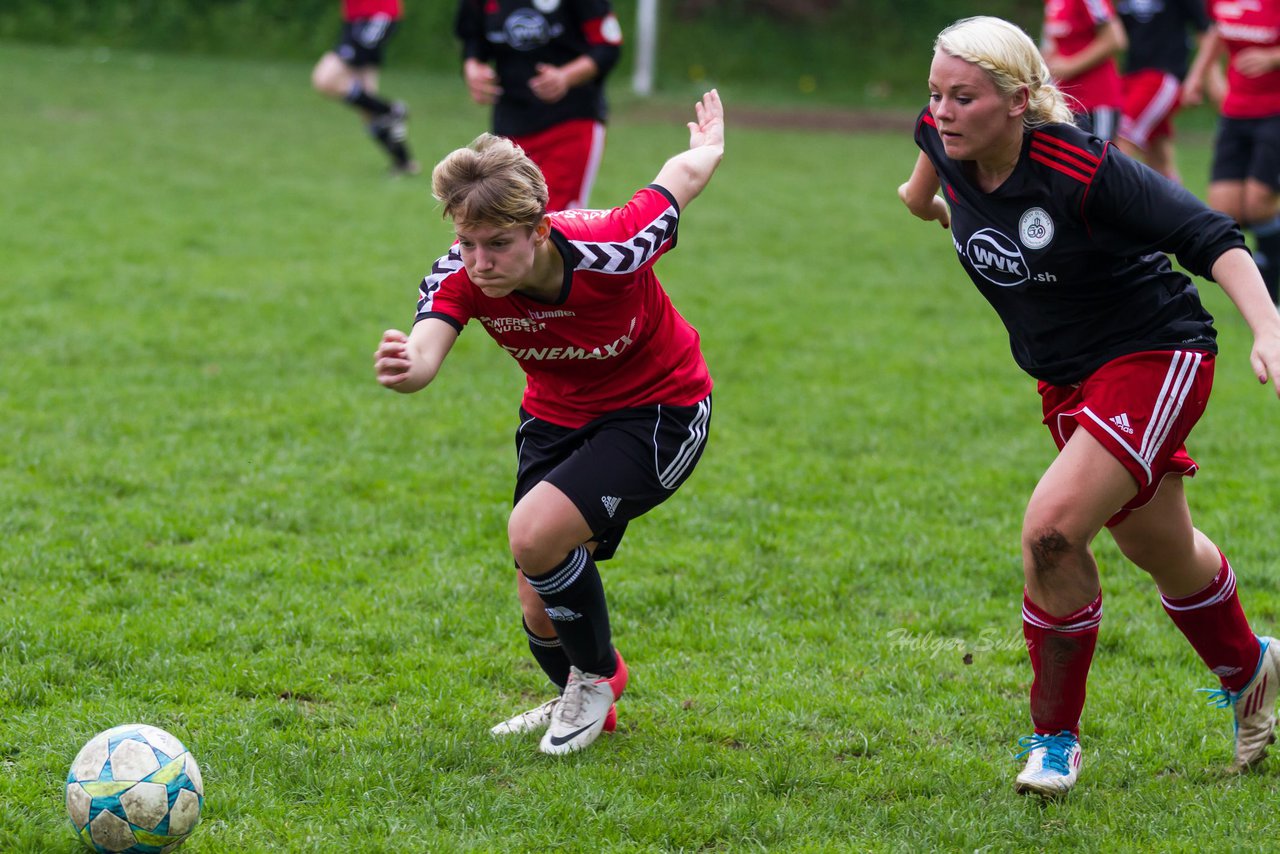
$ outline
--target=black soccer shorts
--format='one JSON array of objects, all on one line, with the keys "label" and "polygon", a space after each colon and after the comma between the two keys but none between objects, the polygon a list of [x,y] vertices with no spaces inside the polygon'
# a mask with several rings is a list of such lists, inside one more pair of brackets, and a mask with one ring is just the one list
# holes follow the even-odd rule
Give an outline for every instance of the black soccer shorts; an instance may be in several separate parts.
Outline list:
[{"label": "black soccer shorts", "polygon": [[1256,119],[1242,119],[1220,118],[1215,139],[1210,181],[1241,181],[1252,178],[1266,185],[1276,192],[1280,192],[1280,115]]},{"label": "black soccer shorts", "polygon": [[521,422],[515,434],[518,466],[514,504],[538,483],[545,480],[566,494],[586,519],[598,544],[593,556],[597,562],[612,558],[629,522],[662,503],[689,477],[703,453],[709,431],[712,405],[711,396],[691,406],[658,405],[620,410],[601,417],[580,428],[570,429],[534,418],[521,407]]},{"label": "black soccer shorts", "polygon": [[399,24],[384,15],[365,19],[357,19],[343,24],[340,38],[333,51],[348,65],[353,68],[380,67],[383,63],[385,45]]}]

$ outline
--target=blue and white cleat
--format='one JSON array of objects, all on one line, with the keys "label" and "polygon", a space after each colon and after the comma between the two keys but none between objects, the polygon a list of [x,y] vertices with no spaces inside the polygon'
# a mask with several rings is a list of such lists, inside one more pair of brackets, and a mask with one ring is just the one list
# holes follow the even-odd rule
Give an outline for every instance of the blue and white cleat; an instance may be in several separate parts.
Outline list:
[{"label": "blue and white cleat", "polygon": [[1056,797],[1066,794],[1076,783],[1082,763],[1082,751],[1077,737],[1068,731],[1064,730],[1054,735],[1037,734],[1020,738],[1017,745],[1023,749],[1015,758],[1027,757],[1026,767],[1015,779],[1015,789],[1019,794],[1033,793],[1045,797]]},{"label": "blue and white cleat", "polygon": [[1200,689],[1210,695],[1209,703],[1220,708],[1232,708],[1234,713],[1235,749],[1231,772],[1242,772],[1261,761],[1267,754],[1267,749],[1276,739],[1275,731],[1276,723],[1275,707],[1280,681],[1280,646],[1271,637],[1259,637],[1261,652],[1258,665],[1249,683],[1237,693],[1224,688],[1212,689]]}]

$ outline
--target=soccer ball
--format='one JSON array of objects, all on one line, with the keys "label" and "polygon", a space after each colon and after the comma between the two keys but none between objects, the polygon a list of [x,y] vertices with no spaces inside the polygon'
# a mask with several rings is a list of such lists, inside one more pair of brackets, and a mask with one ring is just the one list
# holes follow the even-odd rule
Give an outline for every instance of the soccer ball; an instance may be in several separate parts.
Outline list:
[{"label": "soccer ball", "polygon": [[162,854],[178,848],[198,823],[203,802],[203,781],[196,761],[179,740],[162,729],[142,724],[127,724],[103,731],[86,743],[71,765],[65,788],[66,806],[76,832],[85,845],[98,852],[126,852],[130,854]]}]

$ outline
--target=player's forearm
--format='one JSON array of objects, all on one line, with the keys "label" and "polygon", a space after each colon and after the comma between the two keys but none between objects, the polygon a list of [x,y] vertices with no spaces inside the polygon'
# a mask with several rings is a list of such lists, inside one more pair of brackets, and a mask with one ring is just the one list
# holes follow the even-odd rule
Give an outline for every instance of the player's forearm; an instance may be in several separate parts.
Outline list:
[{"label": "player's forearm", "polygon": [[723,158],[724,150],[723,144],[716,145],[702,145],[671,157],[664,165],[653,182],[671,192],[682,210],[704,190]]},{"label": "player's forearm", "polygon": [[560,67],[560,71],[565,75],[566,82],[569,88],[574,88],[590,82],[596,79],[599,73],[599,67],[593,58],[584,54]]},{"label": "player's forearm", "polygon": [[1270,298],[1256,265],[1247,250],[1238,247],[1227,250],[1214,263],[1212,269],[1213,278],[1237,307],[1256,339],[1266,336],[1280,336],[1280,316]]},{"label": "player's forearm", "polygon": [[1098,30],[1097,37],[1079,52],[1068,57],[1059,56],[1059,76],[1064,79],[1074,78],[1090,70],[1127,49],[1127,37],[1118,19],[1113,19]]},{"label": "player's forearm", "polygon": [[924,154],[919,153],[910,178],[898,187],[899,198],[913,215],[925,221],[941,219],[940,215],[946,211],[945,202],[936,195],[940,187],[940,182],[931,163]]}]

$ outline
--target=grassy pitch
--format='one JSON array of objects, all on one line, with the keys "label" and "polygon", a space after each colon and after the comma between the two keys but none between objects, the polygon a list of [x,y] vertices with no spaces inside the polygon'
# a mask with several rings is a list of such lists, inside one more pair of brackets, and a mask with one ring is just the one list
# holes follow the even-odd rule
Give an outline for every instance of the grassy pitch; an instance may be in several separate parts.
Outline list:
[{"label": "grassy pitch", "polygon": [[[1018,534],[1023,504],[1052,453],[1032,382],[1013,367],[1001,327],[957,266],[947,233],[909,218],[893,192],[916,156],[909,134],[850,135],[734,126],[733,109],[752,93],[727,91],[728,157],[658,271],[680,310],[700,331],[717,384],[713,437],[699,470],[673,501],[632,526],[619,557],[603,567],[618,642],[633,670],[618,732],[580,756],[544,758],[532,739],[491,740],[488,726],[549,696],[524,647],[505,537],[520,371],[478,328],[466,331],[432,389],[401,398],[373,382],[370,357],[383,328],[410,324],[418,280],[450,239],[423,178],[392,181],[350,112],[309,92],[307,66],[3,45],[5,155],[0,164],[0,851],[77,850],[62,806],[62,780],[80,744],[96,731],[131,721],[159,725],[183,739],[203,768],[208,801],[188,851],[293,851],[1187,849],[1211,839],[1244,846],[1275,830],[1276,761],[1249,777],[1220,776],[1230,753],[1230,719],[1192,691],[1213,682],[1162,612],[1152,585],[1100,537],[1106,611],[1086,711],[1083,780],[1069,802],[1045,805],[1012,794],[1014,739],[1026,732],[1029,670],[1021,644]],[[1280,631],[1278,402],[1251,379],[1248,330],[1214,285],[1201,285],[1223,343],[1214,400],[1190,447],[1205,468],[1188,489],[1198,522],[1233,558],[1245,606],[1259,631]],[[683,103],[668,122],[620,97],[594,202],[618,204],[686,142]],[[411,104],[414,151],[426,166],[486,128],[455,76],[390,74],[383,88]],[[1193,189],[1203,189],[1208,153],[1204,139],[1185,140],[1181,160]]]}]

